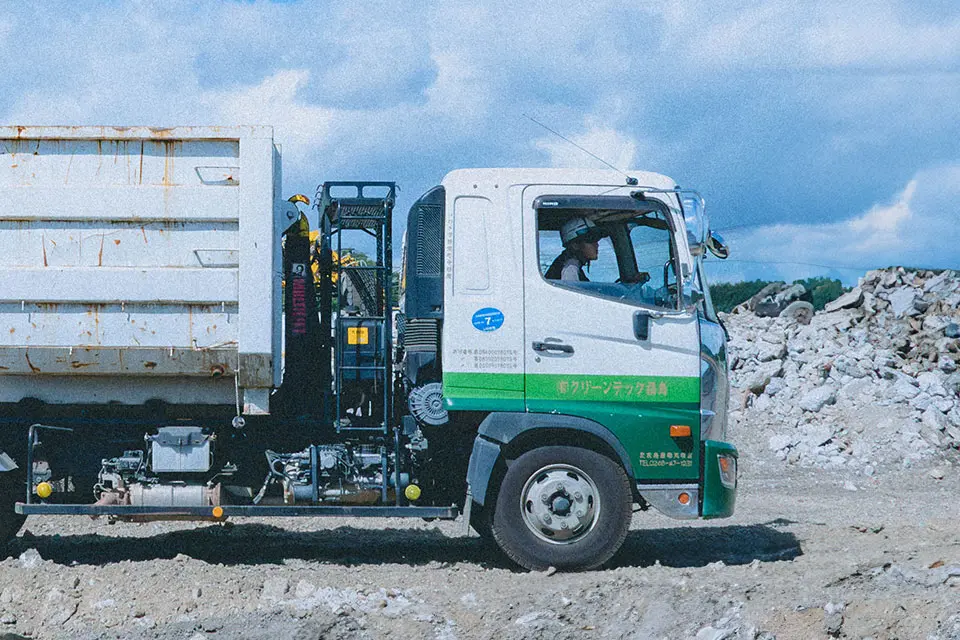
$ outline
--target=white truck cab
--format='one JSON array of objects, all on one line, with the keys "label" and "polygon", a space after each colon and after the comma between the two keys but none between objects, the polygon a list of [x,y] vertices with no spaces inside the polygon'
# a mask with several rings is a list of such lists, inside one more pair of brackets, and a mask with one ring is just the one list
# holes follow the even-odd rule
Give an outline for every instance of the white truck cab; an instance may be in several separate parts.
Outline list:
[{"label": "white truck cab", "polygon": [[[629,524],[629,507],[635,501],[677,518],[722,517],[734,512],[737,450],[723,442],[727,397],[724,334],[712,307],[702,268],[706,248],[725,253],[718,236],[709,237],[701,199],[664,175],[564,169],[479,169],[453,171],[411,211],[408,234],[416,234],[419,253],[408,253],[403,276],[408,302],[411,289],[417,304],[404,308],[407,331],[421,331],[424,320],[435,324],[440,346],[437,360],[408,352],[406,372],[412,385],[442,385],[442,402],[451,419],[475,423],[477,430],[468,477],[475,527],[507,531],[496,538],[507,553],[528,567],[574,563],[576,543],[597,529],[608,532],[591,547],[617,548]],[[612,525],[598,516],[603,490],[576,451],[585,449],[609,461],[628,479],[628,500],[613,490],[607,515],[622,520]],[[431,245],[426,212],[431,206],[434,225],[441,216],[444,234]],[[578,510],[575,495],[588,495],[598,505]],[[423,268],[430,264],[442,265],[442,297],[437,275]],[[425,290],[431,286],[434,300],[424,306]],[[433,245],[443,260],[425,255]],[[535,462],[517,465],[532,454]]]}]

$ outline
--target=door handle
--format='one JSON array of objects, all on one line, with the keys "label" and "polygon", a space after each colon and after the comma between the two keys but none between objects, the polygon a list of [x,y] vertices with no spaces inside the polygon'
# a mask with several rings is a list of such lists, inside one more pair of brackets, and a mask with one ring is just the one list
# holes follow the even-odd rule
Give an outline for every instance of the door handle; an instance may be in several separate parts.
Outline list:
[{"label": "door handle", "polygon": [[531,344],[534,351],[542,352],[555,351],[570,354],[574,354],[574,349],[572,345],[560,343],[536,341]]},{"label": "door handle", "polygon": [[640,341],[647,341],[650,337],[650,330],[651,318],[658,319],[662,318],[663,314],[655,311],[639,310],[634,315],[634,333],[636,338]]}]

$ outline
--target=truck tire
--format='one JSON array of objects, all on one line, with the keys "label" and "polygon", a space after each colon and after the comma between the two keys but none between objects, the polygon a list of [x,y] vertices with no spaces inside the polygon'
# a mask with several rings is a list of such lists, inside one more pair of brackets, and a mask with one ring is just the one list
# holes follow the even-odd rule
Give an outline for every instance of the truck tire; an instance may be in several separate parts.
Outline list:
[{"label": "truck tire", "polygon": [[798,300],[787,305],[781,313],[779,317],[784,317],[803,325],[809,325],[815,313],[815,307],[810,303],[802,300]]},{"label": "truck tire", "polygon": [[544,570],[551,566],[561,570],[576,571],[596,568],[608,561],[621,546],[627,534],[632,516],[632,494],[627,476],[622,467],[608,457],[590,450],[566,446],[549,446],[528,451],[510,464],[499,491],[494,512],[492,533],[498,545],[511,560],[529,570]]},{"label": "truck tire", "polygon": [[4,549],[6,545],[18,532],[27,518],[14,512],[14,506],[16,502],[23,499],[21,477],[15,472],[0,473],[0,550]]}]

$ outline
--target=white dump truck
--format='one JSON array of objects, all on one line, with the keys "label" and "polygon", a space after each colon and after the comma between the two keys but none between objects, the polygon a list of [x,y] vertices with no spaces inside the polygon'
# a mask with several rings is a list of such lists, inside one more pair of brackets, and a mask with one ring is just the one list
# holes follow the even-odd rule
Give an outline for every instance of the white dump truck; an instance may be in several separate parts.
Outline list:
[{"label": "white dump truck", "polygon": [[[318,235],[297,205],[310,200],[282,194],[281,155],[269,127],[191,128],[5,127],[0,136],[0,543],[15,535],[26,515],[100,515],[120,519],[193,518],[210,521],[249,516],[461,517],[523,567],[575,570],[599,567],[613,556],[625,538],[636,504],[678,518],[718,518],[733,514],[737,481],[737,450],[725,441],[727,374],[724,330],[713,310],[702,264],[709,253],[725,258],[728,249],[708,228],[700,196],[655,173],[548,169],[464,169],[451,172],[408,211],[398,302],[392,289],[394,183],[324,181],[316,193]],[[340,259],[360,236],[371,248],[369,261]]]}]

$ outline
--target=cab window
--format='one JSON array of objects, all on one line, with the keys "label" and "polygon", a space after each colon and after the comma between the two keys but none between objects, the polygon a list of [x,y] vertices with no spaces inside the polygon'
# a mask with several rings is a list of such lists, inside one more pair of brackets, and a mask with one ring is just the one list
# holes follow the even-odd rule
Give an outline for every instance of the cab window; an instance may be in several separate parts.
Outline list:
[{"label": "cab window", "polygon": [[596,196],[575,204],[605,204],[604,200],[611,200],[611,207],[552,207],[552,203],[565,204],[563,197],[548,197],[537,198],[546,205],[538,209],[538,244],[540,273],[546,281],[555,286],[575,290],[587,295],[609,298],[638,305],[673,309],[677,308],[677,292],[674,248],[670,227],[664,211],[639,204],[629,198]]}]

